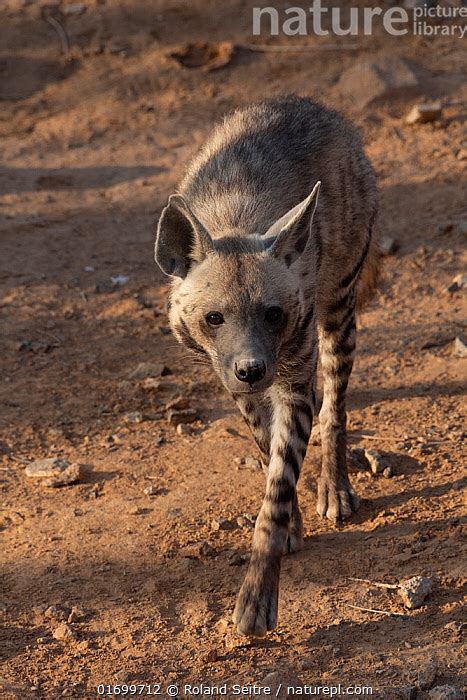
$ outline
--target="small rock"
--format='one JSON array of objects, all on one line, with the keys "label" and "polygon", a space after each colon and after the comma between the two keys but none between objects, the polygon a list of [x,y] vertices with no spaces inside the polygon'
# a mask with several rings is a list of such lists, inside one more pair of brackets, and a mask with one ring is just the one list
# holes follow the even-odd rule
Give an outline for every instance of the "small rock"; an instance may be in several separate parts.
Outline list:
[{"label": "small rock", "polygon": [[457,156],[457,160],[462,161],[463,161],[467,160],[467,149],[465,148],[461,148],[458,152],[456,158]]},{"label": "small rock", "polygon": [[458,274],[452,281],[450,285],[447,287],[447,291],[453,293],[467,288],[467,274]]},{"label": "small rock", "polygon": [[125,414],[124,418],[125,422],[130,423],[142,423],[144,419],[142,412],[138,411],[133,411]]},{"label": "small rock", "polygon": [[393,471],[391,467],[389,466],[383,470],[383,476],[386,478],[391,478],[393,475]]},{"label": "small rock", "polygon": [[72,623],[79,622],[85,619],[86,617],[86,612],[82,609],[78,607],[74,606],[73,606],[67,620],[68,623]]},{"label": "small rock", "polygon": [[180,410],[170,409],[167,414],[168,421],[171,426],[176,427],[183,423],[193,423],[197,418],[197,414],[196,410],[192,409]]},{"label": "small rock", "polygon": [[219,653],[217,649],[213,648],[206,653],[204,658],[206,662],[214,662],[218,660],[219,658]]},{"label": "small rock", "polygon": [[211,530],[214,531],[224,530],[229,530],[233,529],[233,525],[229,520],[222,518],[216,518],[211,521]]},{"label": "small rock", "polygon": [[379,248],[382,254],[386,256],[392,255],[399,250],[399,243],[394,239],[388,236],[382,236],[379,240]]},{"label": "small rock", "polygon": [[140,362],[128,375],[130,379],[143,379],[159,377],[165,376],[165,375],[170,373],[170,370],[164,365],[160,363],[144,362]]},{"label": "small rock", "polygon": [[47,458],[34,461],[26,466],[25,472],[28,477],[35,478],[47,478],[56,476],[65,470],[70,464],[68,460],[60,458]]},{"label": "small rock", "polygon": [[53,638],[59,641],[69,641],[77,639],[77,634],[75,630],[68,624],[64,622],[55,629],[53,633]]},{"label": "small rock", "polygon": [[383,472],[389,466],[385,458],[381,453],[376,450],[372,449],[365,449],[365,456],[370,466],[370,468],[373,474],[378,474]]},{"label": "small rock", "polygon": [[59,604],[55,604],[50,606],[45,610],[44,615],[45,617],[62,621],[66,621],[71,613],[71,609],[68,607]]},{"label": "small rock", "polygon": [[165,488],[156,486],[152,484],[146,487],[145,487],[143,491],[145,495],[152,496],[165,495],[163,494],[167,491],[166,490]]},{"label": "small rock", "polygon": [[459,622],[455,621],[451,621],[444,626],[444,630],[445,629],[456,634],[457,635],[461,634],[462,631],[465,626],[466,623]]},{"label": "small rock", "polygon": [[455,338],[453,346],[453,355],[458,358],[463,358],[467,357],[467,342],[463,336],[459,336]]},{"label": "small rock", "polygon": [[255,522],[256,521],[252,520],[252,516],[249,516],[245,514],[245,515],[238,516],[236,520],[238,526],[242,528],[253,528]]},{"label": "small rock", "polygon": [[416,684],[417,689],[422,690],[428,690],[433,684],[437,674],[438,670],[438,665],[436,659],[430,659],[426,665],[418,671],[418,675],[417,679]]},{"label": "small rock", "polygon": [[116,275],[111,277],[111,282],[114,287],[118,287],[123,286],[127,284],[129,280],[129,276],[121,274],[120,275]]},{"label": "small rock", "polygon": [[246,469],[257,470],[262,470],[261,463],[259,460],[253,457],[249,456],[246,456],[243,463]]},{"label": "small rock", "polygon": [[405,606],[410,609],[421,607],[423,604],[425,599],[431,591],[433,586],[433,580],[430,578],[419,576],[414,577],[402,582],[398,591],[399,594],[402,598]]},{"label": "small rock", "polygon": [[230,624],[228,620],[225,618],[221,618],[214,626],[218,633],[222,634],[226,633],[228,629]]},{"label": "small rock", "polygon": [[242,555],[237,552],[232,552],[228,557],[228,562],[229,566],[239,566],[244,564],[247,560],[244,555]]},{"label": "small rock", "polygon": [[463,694],[459,689],[454,686],[448,685],[444,685],[442,686],[438,686],[434,688],[429,692],[428,696],[429,700],[462,700]]},{"label": "small rock", "polygon": [[441,104],[438,102],[430,104],[421,104],[415,105],[405,119],[406,124],[412,125],[417,124],[422,124],[435,121],[441,118],[442,112]]},{"label": "small rock", "polygon": [[191,434],[191,430],[190,426],[184,423],[180,423],[179,425],[178,423],[176,430],[177,434],[182,435],[189,435]]}]

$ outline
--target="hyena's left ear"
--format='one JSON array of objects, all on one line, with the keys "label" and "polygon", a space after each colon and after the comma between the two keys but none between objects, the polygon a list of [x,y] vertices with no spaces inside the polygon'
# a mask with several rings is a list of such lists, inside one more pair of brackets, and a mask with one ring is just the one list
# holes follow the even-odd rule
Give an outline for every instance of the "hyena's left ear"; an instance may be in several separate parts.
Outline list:
[{"label": "hyena's left ear", "polygon": [[309,196],[289,211],[272,225],[265,235],[266,245],[270,242],[267,248],[268,252],[278,258],[282,258],[288,267],[295,262],[303,253],[307,245],[310,236],[312,221],[316,208],[321,182],[318,181]]},{"label": "hyena's left ear", "polygon": [[167,206],[163,209],[158,223],[155,247],[155,260],[165,274],[185,278],[193,262],[201,262],[213,248],[212,238],[204,227],[191,210],[184,198],[180,195],[171,195]]}]

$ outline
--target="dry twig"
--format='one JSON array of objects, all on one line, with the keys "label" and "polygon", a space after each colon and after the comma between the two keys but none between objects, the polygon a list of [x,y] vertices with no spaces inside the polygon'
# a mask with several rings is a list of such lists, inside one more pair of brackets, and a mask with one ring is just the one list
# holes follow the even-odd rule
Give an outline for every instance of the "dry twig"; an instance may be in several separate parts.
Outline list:
[{"label": "dry twig", "polygon": [[405,613],[393,612],[384,610],[374,609],[367,608],[350,604],[344,604],[348,607],[361,611],[390,616],[398,616],[405,617]]}]

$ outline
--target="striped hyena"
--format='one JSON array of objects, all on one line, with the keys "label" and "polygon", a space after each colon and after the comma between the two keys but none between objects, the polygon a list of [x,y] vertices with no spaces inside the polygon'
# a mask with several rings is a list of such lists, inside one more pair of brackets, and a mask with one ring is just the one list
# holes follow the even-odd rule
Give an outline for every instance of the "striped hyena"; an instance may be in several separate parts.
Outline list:
[{"label": "striped hyena", "polygon": [[346,391],[354,357],[356,334],[356,307],[375,281],[378,254],[371,234],[378,206],[374,173],[364,153],[358,132],[342,116],[307,99],[290,96],[263,102],[234,113],[220,124],[192,163],[177,193],[171,196],[159,219],[155,251],[156,262],[172,279],[169,317],[175,337],[192,351],[207,356],[228,392],[233,396],[258,445],[267,477],[266,492],[256,523],[250,564],[233,613],[239,632],[261,636],[276,625],[281,554],[296,551],[302,546],[302,521],[295,491],[311,430],[316,400],[316,374],[319,346],[324,396],[320,415],[322,469],[318,484],[317,513],[334,521],[348,517],[358,508],[358,498],[349,481],[346,462]]}]

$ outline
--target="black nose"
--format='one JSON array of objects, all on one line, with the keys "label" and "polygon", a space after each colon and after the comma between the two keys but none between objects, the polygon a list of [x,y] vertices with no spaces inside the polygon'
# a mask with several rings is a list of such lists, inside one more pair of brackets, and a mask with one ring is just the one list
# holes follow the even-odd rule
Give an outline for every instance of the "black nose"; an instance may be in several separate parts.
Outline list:
[{"label": "black nose", "polygon": [[266,366],[263,360],[248,359],[246,360],[241,360],[235,363],[235,376],[241,381],[253,384],[261,380],[265,376],[266,370]]}]

